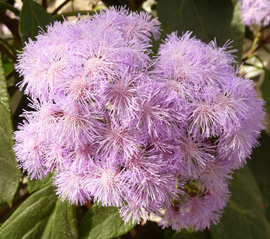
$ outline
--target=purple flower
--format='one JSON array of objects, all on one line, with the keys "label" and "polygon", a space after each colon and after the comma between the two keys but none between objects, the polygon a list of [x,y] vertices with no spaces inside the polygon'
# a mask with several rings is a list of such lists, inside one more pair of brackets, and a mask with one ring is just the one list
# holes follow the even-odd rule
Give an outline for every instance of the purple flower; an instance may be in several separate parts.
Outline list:
[{"label": "purple flower", "polygon": [[106,158],[106,161],[100,161],[92,164],[88,171],[86,173],[88,174],[84,180],[84,185],[89,193],[93,196],[94,201],[99,201],[105,206],[115,206],[119,207],[124,203],[123,198],[124,191],[127,190],[124,183],[124,179],[123,174],[119,166],[114,164],[110,162],[110,158]]},{"label": "purple flower", "polygon": [[87,189],[85,185],[85,180],[86,174],[88,167],[89,162],[85,160],[83,161],[85,162],[79,161],[81,162],[73,162],[70,166],[70,167],[65,169],[65,170],[58,172],[54,178],[54,182],[53,184],[57,187],[57,191],[56,194],[60,196],[61,200],[63,201],[67,198],[71,203],[84,205],[87,201],[92,196]]},{"label": "purple flower", "polygon": [[31,179],[35,178],[42,179],[46,175],[46,171],[44,163],[44,142],[42,138],[39,138],[39,135],[37,131],[37,122],[27,123],[29,122],[24,121],[23,124],[18,127],[19,130],[15,132],[14,136],[16,143],[14,147],[14,150],[18,159],[20,166],[23,170],[28,172]]},{"label": "purple flower", "polygon": [[123,8],[118,9],[112,8],[90,18],[84,18],[73,23],[65,22],[56,22],[38,36],[36,41],[29,41],[19,59],[17,69],[24,78],[20,85],[33,100],[31,104],[33,111],[22,114],[26,119],[14,136],[16,142],[14,149],[21,168],[32,178],[42,179],[49,172],[54,172],[54,183],[57,195],[63,200],[68,199],[71,203],[83,205],[89,200],[106,205],[119,207],[119,211],[125,221],[135,221],[148,220],[151,214],[162,217],[159,224],[165,227],[171,226],[175,230],[190,228],[203,229],[219,222],[222,212],[230,195],[228,188],[231,170],[242,166],[250,155],[253,147],[257,145],[260,132],[264,128],[262,124],[264,118],[263,101],[258,99],[251,81],[240,77],[233,67],[234,58],[228,42],[221,48],[217,47],[215,41],[206,44],[192,36],[190,31],[179,37],[174,32],[162,43],[156,57],[152,61],[149,56],[152,47],[150,37],[158,38],[160,23],[145,13],[135,13]]},{"label": "purple flower", "polygon": [[215,147],[209,142],[192,138],[191,136],[186,137],[182,137],[175,141],[178,147],[176,159],[179,172],[179,175],[189,178],[194,178],[196,179],[205,168],[209,164],[215,160],[214,155],[215,150],[214,149]]},{"label": "purple flower", "polygon": [[245,25],[249,26],[253,24],[262,24],[265,26],[269,24],[270,22],[270,4],[269,0],[239,0],[239,1],[242,6],[242,14]]}]

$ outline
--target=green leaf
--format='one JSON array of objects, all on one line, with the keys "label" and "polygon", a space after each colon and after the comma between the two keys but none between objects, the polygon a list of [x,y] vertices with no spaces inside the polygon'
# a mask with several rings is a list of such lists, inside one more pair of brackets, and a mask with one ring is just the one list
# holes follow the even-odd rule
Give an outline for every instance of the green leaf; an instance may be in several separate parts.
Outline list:
[{"label": "green leaf", "polygon": [[160,22],[161,21],[163,29],[168,33],[170,33],[177,30],[179,34],[186,31],[192,31],[196,37],[207,43],[216,37],[218,46],[222,46],[229,39],[234,41],[232,45],[236,49],[238,49],[238,61],[241,62],[242,48],[245,29],[243,22],[242,22],[240,5],[238,4],[234,7],[233,2],[226,0],[173,0],[169,1],[163,0],[159,0],[157,11]]},{"label": "green leaf", "polygon": [[[268,207],[266,209],[266,213],[265,213],[267,220],[268,218],[269,224],[270,222],[270,206],[268,203]],[[270,197],[269,195],[269,200],[267,201],[270,201]]]},{"label": "green leaf", "polygon": [[270,162],[269,158],[270,152],[270,138],[268,134],[264,131],[261,132],[261,137],[259,140],[261,146],[254,149],[252,154],[251,157],[252,160],[248,160],[248,164],[247,164],[256,180],[262,194],[264,203],[268,203],[269,202],[270,192]]},{"label": "green leaf", "polygon": [[40,238],[52,212],[53,212],[57,199],[57,198],[52,187],[47,187],[30,196],[12,215],[2,226],[0,229],[0,239],[21,239],[36,238]]},{"label": "green leaf", "polygon": [[37,35],[41,28],[46,31],[45,25],[46,26],[53,22],[54,18],[43,9],[41,5],[37,3],[32,0],[24,0],[20,16],[20,22],[19,29],[20,35],[24,43],[25,42],[30,38],[34,40],[36,35]]},{"label": "green leaf", "polygon": [[270,72],[269,70],[265,70],[265,75],[264,80],[260,88],[263,95],[263,98],[265,101],[266,102],[265,107],[268,114],[269,116],[270,114]]},{"label": "green leaf", "polygon": [[230,200],[225,209],[225,211],[219,224],[217,225],[211,225],[210,230],[213,239],[225,239],[229,238],[246,239],[270,239],[270,227],[265,215],[263,214],[262,207],[262,198],[258,187],[255,180],[252,175],[247,166],[243,168],[239,170],[234,174],[234,178],[230,185],[230,191],[232,192],[232,196]]},{"label": "green leaf", "polygon": [[0,143],[0,199],[7,202],[11,205],[13,199],[18,187],[20,179],[20,174],[21,176],[20,170],[16,167],[17,163],[15,159],[15,155],[12,148],[14,143],[12,138],[13,136],[13,129],[11,117],[11,113],[9,103],[9,97],[8,95],[6,81],[4,76],[4,72],[2,67],[1,54],[0,55]]},{"label": "green leaf", "polygon": [[48,239],[46,238],[55,239],[74,239],[78,238],[76,214],[74,207],[66,202],[62,202],[58,200],[53,187],[48,186],[36,192],[29,197],[11,216],[0,228],[0,239],[30,239],[35,238]]},{"label": "green leaf", "polygon": [[106,207],[94,205],[87,213],[83,219],[80,228],[80,239],[107,239],[115,237],[122,235],[126,233],[138,223],[125,223],[120,216],[117,207]]},{"label": "green leaf", "polygon": [[[0,200],[0,211],[6,206],[8,205],[1,199]],[[1,217],[0,219],[0,224],[1,222]]]},{"label": "green leaf", "polygon": [[55,207],[54,211],[51,215],[49,220],[43,233],[41,239],[53,239],[51,238],[60,239],[69,239],[67,238],[73,239],[78,238],[78,223],[76,217],[76,211],[74,206],[69,204],[67,201],[63,202],[59,200],[58,200]]},{"label": "green leaf", "polygon": [[47,186],[51,186],[53,181],[53,176],[52,178],[53,174],[52,173],[48,173],[50,174],[45,178],[43,180],[39,180],[35,179],[31,180],[29,178],[28,187],[29,193],[32,193],[43,188]]}]

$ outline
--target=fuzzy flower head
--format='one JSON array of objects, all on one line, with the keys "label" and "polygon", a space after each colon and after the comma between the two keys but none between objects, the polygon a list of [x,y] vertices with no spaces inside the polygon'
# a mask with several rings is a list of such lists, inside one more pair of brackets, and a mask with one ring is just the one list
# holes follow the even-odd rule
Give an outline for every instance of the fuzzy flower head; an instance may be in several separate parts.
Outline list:
[{"label": "fuzzy flower head", "polygon": [[253,24],[261,24],[264,26],[265,26],[269,25],[270,21],[270,1],[268,0],[240,0],[240,2],[242,6],[242,14],[245,25],[249,26]]},{"label": "fuzzy flower head", "polygon": [[257,97],[251,81],[238,76],[233,67],[234,59],[228,42],[221,48],[213,41],[207,44],[193,37],[190,31],[180,37],[173,32],[160,46],[157,56],[151,59],[151,36],[159,38],[159,22],[146,13],[135,13],[123,8],[118,9],[112,8],[94,16],[71,22],[57,22],[47,27],[47,31],[39,34],[36,41],[29,41],[19,59],[17,70],[25,78],[19,85],[32,99],[31,106],[34,110],[22,113],[25,119],[13,136],[16,142],[14,148],[20,167],[32,178],[42,179],[50,172],[54,173],[54,184],[57,194],[63,200],[68,199],[71,203],[82,205],[91,200],[106,206],[117,206],[125,222],[148,220],[151,214],[162,217],[160,224],[164,227],[170,226],[174,229],[189,228],[203,229],[219,222],[222,212],[230,195],[228,188],[231,170],[243,165],[252,152],[252,147],[257,145],[264,115],[263,102]]}]

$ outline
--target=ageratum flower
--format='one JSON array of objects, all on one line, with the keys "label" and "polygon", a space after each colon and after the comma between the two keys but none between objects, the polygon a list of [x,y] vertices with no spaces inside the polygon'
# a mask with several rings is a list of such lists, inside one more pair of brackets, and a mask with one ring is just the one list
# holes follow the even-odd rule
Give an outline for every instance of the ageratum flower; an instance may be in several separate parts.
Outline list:
[{"label": "ageratum flower", "polygon": [[265,26],[269,25],[270,21],[270,1],[268,0],[239,0],[239,1],[242,6],[242,15],[245,25],[249,26],[253,24],[261,24]]},{"label": "ageratum flower", "polygon": [[257,145],[264,115],[263,101],[257,98],[252,82],[240,76],[233,68],[234,59],[228,43],[219,49],[214,41],[206,44],[191,36],[192,32],[188,32],[179,37],[174,32],[162,43],[156,57],[152,61],[149,56],[151,52],[151,33],[156,39],[159,35],[159,22],[144,13],[134,13],[122,8],[101,11],[98,15],[81,19],[74,22],[56,22],[38,35],[36,41],[29,41],[19,59],[17,69],[24,79],[19,85],[32,99],[31,105],[33,111],[23,113],[25,119],[14,136],[16,141],[14,149],[21,168],[29,174],[30,178],[42,179],[50,172],[54,172],[54,183],[57,193],[62,200],[66,199],[75,204],[85,204],[89,199],[107,206],[116,206],[125,221],[133,221],[148,220],[151,213],[163,218],[159,223],[164,227],[171,226],[176,230],[193,227],[200,230],[218,223],[229,196],[228,183],[231,178],[230,171],[243,165],[251,153],[252,147]]}]

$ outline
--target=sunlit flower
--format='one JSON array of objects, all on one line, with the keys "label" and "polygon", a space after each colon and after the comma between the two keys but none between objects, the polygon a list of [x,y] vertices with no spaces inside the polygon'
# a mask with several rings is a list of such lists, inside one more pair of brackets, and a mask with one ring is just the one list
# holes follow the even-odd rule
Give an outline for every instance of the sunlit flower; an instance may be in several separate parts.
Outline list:
[{"label": "sunlit flower", "polygon": [[250,26],[252,24],[262,24],[265,26],[269,24],[270,22],[270,1],[268,0],[240,0],[239,2],[241,3],[242,7],[242,14],[244,22],[247,26]]},{"label": "sunlit flower", "polygon": [[233,66],[234,58],[228,41],[221,49],[214,40],[207,45],[194,37],[190,31],[179,37],[174,32],[162,43],[156,57],[151,59],[151,36],[159,38],[159,22],[146,13],[133,13],[124,8],[113,8],[74,22],[57,22],[47,27],[47,32],[43,32],[37,36],[37,40],[27,43],[16,67],[18,71],[25,79],[19,85],[32,99],[30,106],[34,110],[23,113],[25,120],[14,135],[16,142],[14,148],[20,167],[32,178],[42,179],[50,172],[54,173],[54,183],[57,195],[63,200],[82,205],[91,200],[106,206],[117,206],[125,222],[146,220],[150,219],[150,214],[162,217],[160,225],[178,230],[182,228],[201,230],[219,222],[223,210],[230,196],[228,185],[231,171],[243,165],[251,154],[252,148],[257,145],[264,117],[263,101],[258,99],[251,80],[239,78]]}]

